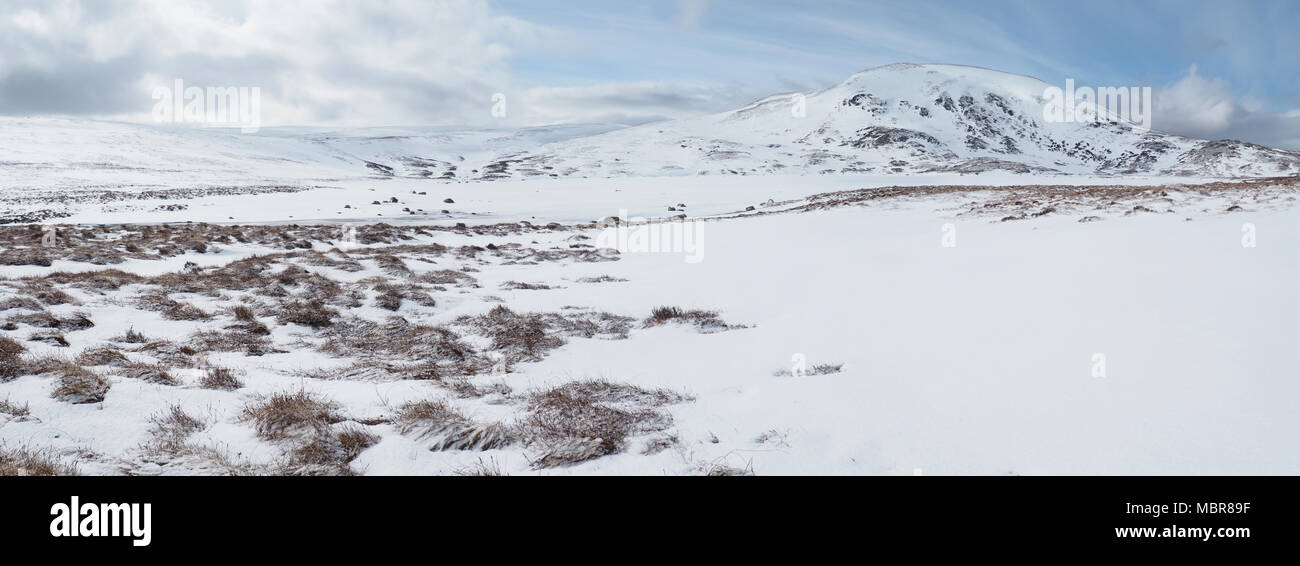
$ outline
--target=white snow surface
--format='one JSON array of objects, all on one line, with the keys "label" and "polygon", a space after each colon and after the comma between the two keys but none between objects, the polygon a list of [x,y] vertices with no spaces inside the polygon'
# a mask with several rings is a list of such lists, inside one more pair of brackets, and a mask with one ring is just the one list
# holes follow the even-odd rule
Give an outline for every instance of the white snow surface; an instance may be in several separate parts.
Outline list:
[{"label": "white snow surface", "polygon": [[[1290,405],[1300,392],[1289,329],[1300,312],[1291,292],[1300,276],[1290,243],[1300,240],[1300,210],[1295,207],[1230,214],[1153,214],[1081,224],[1069,216],[1050,216],[1010,224],[948,217],[941,209],[952,203],[930,200],[706,222],[704,262],[687,264],[679,254],[629,253],[615,263],[499,266],[476,273],[484,289],[440,298],[431,323],[484,312],[495,304],[481,298],[494,294],[518,312],[555,312],[571,304],[641,318],[658,304],[716,310],[729,322],[750,327],[705,335],[680,325],[635,330],[628,340],[573,339],[538,363],[520,364],[502,380],[518,392],[590,377],[690,393],[696,400],[669,406],[678,446],[650,457],[632,449],[570,467],[533,470],[525,449],[435,452],[384,424],[376,427],[384,439],[353,462],[356,469],[372,474],[449,474],[487,458],[511,474],[691,474],[718,464],[768,474],[1263,474],[1300,474],[1300,416]],[[121,473],[113,457],[126,458],[147,439],[147,416],[176,404],[215,423],[201,437],[253,461],[271,462],[280,454],[235,417],[256,395],[304,388],[341,402],[357,417],[383,415],[405,400],[446,397],[472,418],[510,419],[510,411],[498,404],[454,399],[431,383],[322,381],[295,377],[291,370],[337,363],[303,351],[252,358],[223,353],[220,363],[247,371],[246,388],[232,393],[117,379],[101,404],[72,405],[50,398],[51,380],[31,375],[0,385],[0,398],[29,403],[35,420],[0,423],[0,440],[9,445],[54,446],[70,455],[89,451],[102,456],[81,465],[86,473]],[[105,305],[93,329],[68,335],[76,347],[96,344],[132,326],[153,336],[180,333],[182,324],[123,308],[115,321]],[[776,376],[798,352],[812,364],[844,364],[842,373],[804,377]],[[563,243],[567,233],[515,237],[438,236],[443,244],[533,241]],[[559,289],[503,291],[496,286],[506,280],[548,282]],[[1259,227],[1259,246],[1245,249],[1239,242],[1244,221]],[[230,248],[217,258],[192,254],[180,260],[231,260],[257,250]],[[575,280],[596,274],[625,278],[626,282],[586,284]],[[11,277],[70,268],[58,265],[4,272]],[[956,247],[940,245],[945,222],[956,227]],[[1091,375],[1096,353],[1106,355],[1106,377]],[[155,473],[196,473],[164,467]]]},{"label": "white snow surface", "polygon": [[[519,445],[485,451],[436,451],[387,423],[367,427],[382,438],[351,463],[364,474],[449,474],[489,459],[507,474],[698,474],[720,467],[769,474],[1300,474],[1299,354],[1290,331],[1300,316],[1294,243],[1300,241],[1300,210],[1293,203],[1232,211],[1213,197],[1165,212],[1079,222],[1080,214],[1051,214],[1015,222],[955,214],[959,196],[877,201],[832,209],[717,219],[702,223],[703,262],[691,263],[674,253],[624,253],[618,261],[498,264],[474,273],[482,287],[439,294],[435,308],[402,307],[398,314],[426,324],[442,324],[504,304],[519,312],[559,312],[571,305],[643,319],[658,305],[710,310],[740,328],[706,334],[684,325],[633,328],[627,340],[573,338],[535,363],[521,363],[499,379],[519,393],[594,377],[689,394],[694,400],[668,405],[676,444],[653,455],[642,454],[639,437],[627,450],[567,467],[536,469],[531,451]],[[1118,126],[1043,123],[1040,80],[976,68],[938,65],[895,65],[863,72],[835,87],[807,94],[807,117],[790,116],[790,95],[777,95],[729,113],[625,128],[606,125],[556,126],[513,131],[466,131],[449,128],[267,129],[258,134],[51,118],[0,118],[0,214],[58,210],[64,224],[209,222],[230,224],[586,222],[615,215],[717,217],[826,192],[896,185],[1186,185],[1222,177],[1295,175],[1297,154],[1235,142],[1217,144]],[[51,398],[55,379],[30,375],[0,384],[0,399],[29,406],[32,419],[0,415],[0,445],[48,448],[92,474],[192,474],[214,470],[141,461],[152,416],[177,404],[210,425],[192,440],[261,466],[283,457],[283,447],[258,438],[238,413],[265,394],[303,389],[337,401],[355,418],[385,417],[405,401],[441,398],[476,420],[511,422],[518,408],[489,399],[460,399],[428,381],[354,381],[305,378],[297,371],[346,363],[305,349],[251,358],[238,352],[214,354],[212,361],[241,371],[246,388],[232,391],[161,385],[117,377],[102,403],[72,404]],[[151,337],[184,337],[195,326],[131,307],[129,297],[80,294],[81,305],[51,306],[54,315],[92,311],[96,327],[67,334],[70,349],[23,341],[32,330],[0,331],[38,353],[74,354],[134,328]],[[176,271],[190,261],[203,268],[280,250],[223,243],[219,252],[109,266],[145,276]],[[575,230],[595,239],[598,230],[567,229],[508,237],[437,231],[424,242],[568,248]],[[104,268],[60,259],[51,266],[1,266],[3,279]],[[811,364],[843,364],[839,374],[782,376],[797,353]],[[308,266],[346,282],[384,275],[371,265],[357,273]],[[303,326],[272,326],[278,344],[312,336]],[[550,290],[502,290],[505,281],[546,282]],[[295,191],[224,194],[222,188],[274,186]],[[407,263],[416,273],[459,266],[442,258],[440,264]],[[1258,246],[1242,246],[1244,224],[1258,230]],[[577,280],[602,274],[627,281],[593,284]],[[1094,377],[1095,354],[1105,356],[1105,377]],[[197,196],[166,191],[214,189]],[[205,296],[185,299],[205,309]]]}]

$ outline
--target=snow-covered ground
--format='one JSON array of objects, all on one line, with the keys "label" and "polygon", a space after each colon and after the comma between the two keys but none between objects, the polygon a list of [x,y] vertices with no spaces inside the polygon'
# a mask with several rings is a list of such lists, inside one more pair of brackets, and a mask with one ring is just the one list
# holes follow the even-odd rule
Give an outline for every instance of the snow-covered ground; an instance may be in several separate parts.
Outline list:
[{"label": "snow-covered ground", "polygon": [[[409,179],[348,179],[288,192],[258,192],[236,195],[223,194],[174,196],[166,194],[142,196],[131,190],[112,191],[131,196],[118,200],[98,198],[59,198],[56,206],[45,198],[8,208],[14,214],[58,206],[69,215],[53,221],[66,224],[207,222],[212,223],[412,223],[443,225],[513,221],[583,223],[628,211],[629,217],[665,217],[683,212],[693,218],[733,213],[771,200],[782,201],[828,192],[887,186],[1058,184],[1062,186],[1091,185],[1154,185],[1168,183],[1199,183],[1211,180],[1199,177],[1110,177],[1079,175],[1024,175],[1006,172],[988,172],[977,175],[938,173],[911,175],[837,175],[817,176],[775,175],[748,177],[663,177],[612,179],[541,179],[472,183],[441,183]],[[688,204],[683,211],[667,211],[668,205]],[[15,190],[7,193],[20,198],[26,193]]]},{"label": "snow-covered ground", "polygon": [[[269,128],[258,133],[71,119],[0,117],[0,473],[72,463],[91,474],[335,473],[406,474],[1300,474],[1297,359],[1289,331],[1297,317],[1300,154],[1228,140],[1194,140],[1121,125],[1047,121],[1041,80],[977,68],[941,65],[893,65],[869,70],[822,91],[770,97],[730,112],[636,126],[576,125],[494,130],[418,127],[351,129]],[[648,252],[617,237],[653,229],[674,252]]]},{"label": "snow-covered ground", "polygon": [[[1300,241],[1300,209],[1286,190],[1265,201],[1220,195],[1168,196],[1170,210],[1131,210],[1127,203],[1080,223],[1086,212],[1061,211],[1000,223],[1002,213],[970,214],[987,194],[946,193],[792,211],[809,194],[897,183],[897,179],[825,177],[736,177],[724,179],[535,180],[524,183],[416,185],[400,179],[296,193],[197,198],[181,213],[86,207],[69,222],[206,222],[387,221],[401,207],[458,210],[448,218],[400,218],[444,225],[526,220],[567,224],[547,230],[434,230],[404,242],[364,244],[337,255],[338,238],[313,239],[314,250],[357,262],[355,271],[292,252],[273,271],[295,264],[363,298],[341,315],[380,321],[396,315],[414,324],[451,328],[484,355],[513,354],[465,322],[502,304],[516,313],[607,313],[632,318],[626,337],[566,335],[565,345],[513,360],[505,373],[484,369],[464,376],[476,391],[465,394],[460,381],[336,376],[328,371],[351,366],[358,358],[326,354],[330,331],[277,320],[277,300],[257,289],[170,294],[213,315],[207,320],[170,320],[138,302],[161,280],[141,281],[108,290],[58,284],[74,301],[43,306],[57,318],[84,312],[96,326],[64,333],[68,348],[27,340],[40,330],[22,321],[0,332],[26,347],[25,359],[112,344],[134,362],[158,362],[156,355],[115,339],[132,327],[149,338],[183,342],[197,330],[221,331],[233,322],[232,305],[251,305],[277,352],[201,351],[202,365],[234,368],[244,386],[232,391],[200,387],[203,371],[177,364],[171,386],[125,376],[114,366],[87,366],[112,384],[101,402],[77,403],[52,396],[59,378],[27,373],[0,384],[0,401],[28,408],[24,417],[0,412],[0,443],[47,451],[89,473],[305,473],[303,467],[281,467],[304,449],[297,440],[259,436],[259,422],[243,414],[276,393],[299,392],[337,403],[334,427],[357,427],[378,438],[349,456],[348,470],[372,474],[675,474],[752,472],[758,474],[1300,474],[1300,416],[1289,405],[1300,396],[1299,357],[1287,329],[1300,317],[1294,244]],[[681,396],[640,406],[631,392],[616,405],[631,414],[661,413],[610,453],[568,465],[541,465],[553,445],[520,432],[488,449],[432,449],[456,430],[404,431],[397,416],[407,402],[440,400],[470,422],[521,426],[537,416],[538,393],[594,378]],[[573,224],[628,211],[630,215],[667,216],[666,206],[682,203],[693,217],[730,216],[696,224],[702,261],[690,262],[680,253],[621,253],[615,261],[569,255],[547,259],[526,251],[581,252],[601,230]],[[176,272],[192,261],[201,274],[253,255],[285,252],[284,247],[229,241],[212,250],[98,266],[57,257],[50,265],[2,266],[0,300],[35,295],[22,287],[55,272],[113,268],[146,276]],[[425,288],[437,304],[424,306],[408,294],[394,313],[376,307],[376,281],[419,286],[422,274],[458,270],[478,282]],[[160,452],[152,420],[175,406],[203,424],[183,439],[189,451]],[[714,311],[730,328],[642,323],[659,305]],[[415,247],[392,252],[411,273],[395,274],[377,258],[380,248],[434,244],[483,248],[474,256]],[[789,375],[794,357],[842,368],[822,375]],[[771,198],[787,213],[730,215]],[[916,186],[960,182],[951,176],[909,179]],[[312,284],[285,284],[296,297]],[[10,307],[0,322],[28,311]],[[335,214],[351,202],[357,215]],[[368,205],[395,196],[400,204]],[[528,290],[508,281],[550,287]]]}]

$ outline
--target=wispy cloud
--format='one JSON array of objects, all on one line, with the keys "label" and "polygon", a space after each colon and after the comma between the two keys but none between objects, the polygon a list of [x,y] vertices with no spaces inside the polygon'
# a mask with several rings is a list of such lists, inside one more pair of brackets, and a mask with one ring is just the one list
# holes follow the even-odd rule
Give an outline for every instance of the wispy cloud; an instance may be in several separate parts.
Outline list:
[{"label": "wispy cloud", "polygon": [[514,125],[609,120],[628,123],[726,110],[767,94],[827,87],[862,69],[899,61],[959,63],[1036,76],[1055,85],[1070,77],[1085,85],[1153,85],[1159,94],[1156,128],[1197,137],[1232,137],[1300,149],[1295,110],[1299,105],[1300,39],[1288,29],[1300,16],[1300,4],[1284,0],[1249,0],[1228,5],[1205,0],[1134,2],[1098,0],[1093,9],[1029,0],[995,0],[978,4],[953,0],[816,1],[663,0],[631,4],[578,0],[551,3],[532,0],[359,0],[207,2],[196,0],[8,0],[0,21],[0,114],[69,114],[127,119],[148,117],[153,86],[181,77],[194,86],[262,86],[264,124],[476,124],[489,121],[493,94],[504,93],[510,101],[508,117],[494,122]]},{"label": "wispy cloud", "polygon": [[1249,104],[1234,93],[1228,82],[1223,79],[1201,76],[1196,65],[1192,65],[1183,77],[1174,84],[1156,89],[1153,126],[1157,129],[1197,138],[1220,139],[1240,139],[1281,148],[1300,150],[1300,109],[1279,113],[1270,112],[1257,103]]}]

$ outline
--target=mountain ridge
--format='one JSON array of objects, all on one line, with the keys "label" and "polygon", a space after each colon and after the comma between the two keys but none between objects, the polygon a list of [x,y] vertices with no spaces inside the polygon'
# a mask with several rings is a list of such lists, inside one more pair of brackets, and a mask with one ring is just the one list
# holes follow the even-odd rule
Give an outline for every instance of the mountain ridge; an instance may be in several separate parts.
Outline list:
[{"label": "mountain ridge", "polygon": [[603,178],[692,175],[977,173],[996,170],[1028,174],[1149,175],[1222,177],[1268,177],[1300,174],[1300,153],[1234,140],[1199,140],[1119,123],[1049,122],[1043,118],[1044,89],[1051,86],[1040,79],[973,66],[895,63],[861,71],[826,89],[768,96],[732,110],[701,116],[629,126],[586,124],[474,130],[449,127],[388,127],[333,130],[321,128],[270,128],[252,136],[211,129],[44,118],[0,118],[0,181],[6,186],[57,186],[68,183],[149,184],[180,173],[211,183],[286,180],[308,181],[371,176],[433,179],[450,182],[537,178]]}]

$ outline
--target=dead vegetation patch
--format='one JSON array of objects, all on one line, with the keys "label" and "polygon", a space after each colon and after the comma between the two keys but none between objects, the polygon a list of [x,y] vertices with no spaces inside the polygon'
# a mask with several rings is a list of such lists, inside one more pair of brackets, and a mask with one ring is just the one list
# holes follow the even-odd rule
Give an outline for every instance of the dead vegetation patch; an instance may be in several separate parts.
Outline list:
[{"label": "dead vegetation patch", "polygon": [[309,392],[300,390],[292,393],[277,393],[245,408],[241,416],[243,420],[252,422],[259,437],[265,440],[283,440],[320,431],[344,420],[336,403]]},{"label": "dead vegetation patch", "polygon": [[1001,218],[1004,222],[1057,213],[1104,211],[1126,216],[1145,211],[1173,212],[1175,207],[1184,208],[1211,198],[1227,199],[1231,202],[1266,206],[1286,202],[1300,190],[1300,177],[1282,177],[1243,179],[1186,185],[1176,184],[1152,185],[1025,185],[1003,186],[971,185],[901,186],[879,187],[811,195],[798,205],[771,211],[760,211],[746,215],[759,215],[820,210],[846,206],[862,206],[880,202],[910,201],[946,197],[963,202],[956,206],[960,216]]},{"label": "dead vegetation patch", "polygon": [[505,290],[549,290],[554,288],[552,286],[542,283],[527,283],[526,282],[513,281],[506,281],[500,285],[500,289]]},{"label": "dead vegetation patch", "polygon": [[33,281],[19,288],[18,292],[47,306],[51,306],[67,304],[76,304],[76,300],[70,295],[65,292],[54,287],[52,283],[44,281]]},{"label": "dead vegetation patch", "polygon": [[28,339],[29,342],[44,343],[57,347],[69,347],[70,344],[62,333],[51,331],[45,332],[37,332],[30,335]]},{"label": "dead vegetation patch", "polygon": [[494,459],[490,458],[486,460],[479,458],[475,463],[465,467],[460,468],[454,471],[455,475],[462,476],[474,476],[479,477],[500,476],[507,475],[502,471],[499,463]]},{"label": "dead vegetation patch", "polygon": [[244,384],[236,375],[234,371],[228,368],[222,367],[211,366],[202,369],[202,374],[199,380],[198,385],[202,388],[206,389],[232,391],[242,388]]},{"label": "dead vegetation patch", "polygon": [[0,476],[74,476],[78,474],[75,464],[65,463],[50,450],[38,449],[32,449],[27,447],[11,448],[0,446]]},{"label": "dead vegetation patch", "polygon": [[296,443],[289,452],[287,460],[280,468],[283,473],[294,475],[330,476],[337,475],[349,476],[358,473],[349,465],[363,450],[379,442],[380,437],[356,424],[345,424],[336,430],[328,429],[318,430],[309,437]]},{"label": "dead vegetation patch", "polygon": [[[843,367],[842,363],[840,364],[816,364],[803,369],[801,373],[805,376],[815,376],[832,374],[841,372]],[[783,377],[790,377],[795,375],[795,368],[783,368],[773,373],[774,376]]]},{"label": "dead vegetation patch", "polygon": [[152,426],[150,430],[151,440],[145,447],[146,451],[156,455],[176,456],[188,450],[186,443],[189,437],[195,433],[203,430],[207,427],[202,421],[188,414],[178,405],[173,405],[168,410],[151,416],[149,420]]},{"label": "dead vegetation patch", "polygon": [[108,380],[96,373],[74,364],[66,364],[56,370],[58,385],[50,396],[54,398],[72,404],[85,404],[102,402],[112,386]]},{"label": "dead vegetation patch", "polygon": [[180,385],[180,381],[169,373],[169,369],[163,365],[157,364],[141,363],[137,362],[128,365],[116,371],[117,375],[129,378],[142,380],[154,384],[173,386]]},{"label": "dead vegetation patch", "polygon": [[166,340],[157,340],[143,344],[132,351],[142,353],[157,359],[168,366],[175,367],[195,367],[194,356],[199,352],[190,346]]},{"label": "dead vegetation patch", "polygon": [[46,311],[40,311],[10,316],[7,321],[11,323],[24,324],[36,328],[48,329],[72,332],[84,330],[95,326],[87,313],[77,312],[60,318]]},{"label": "dead vegetation patch", "polygon": [[11,418],[20,421],[27,420],[30,415],[30,408],[28,402],[21,405],[16,404],[8,398],[0,401],[0,414],[7,415]]},{"label": "dead vegetation patch", "polygon": [[165,291],[156,290],[141,295],[136,303],[139,308],[161,313],[164,319],[179,321],[197,321],[210,319],[212,315],[191,304],[178,301],[171,298]]},{"label": "dead vegetation patch", "polygon": [[23,363],[21,359],[22,354],[26,351],[26,348],[17,342],[4,336],[0,336],[0,382],[7,382],[23,374]]},{"label": "dead vegetation patch", "polygon": [[423,364],[423,369],[434,373],[433,377],[455,374],[475,374],[489,365],[458,333],[445,327],[414,324],[401,317],[392,317],[381,323],[357,317],[346,317],[322,334],[327,338],[320,348],[322,352],[341,357],[377,358],[388,363]]},{"label": "dead vegetation patch", "polygon": [[583,283],[598,283],[621,282],[625,282],[629,279],[615,277],[608,275],[599,275],[601,276],[579,278],[577,281]]},{"label": "dead vegetation patch", "polygon": [[329,327],[340,314],[337,310],[326,306],[322,301],[315,299],[309,300],[297,300],[282,305],[276,314],[277,321],[281,324],[295,324],[305,326],[317,330]]},{"label": "dead vegetation patch", "polygon": [[134,326],[127,329],[122,336],[113,339],[112,341],[130,344],[143,344],[149,342],[148,338],[134,329]]},{"label": "dead vegetation patch", "polygon": [[554,388],[535,391],[529,395],[527,406],[528,416],[520,423],[521,433],[530,445],[541,451],[533,460],[533,467],[542,468],[570,465],[622,451],[630,437],[666,431],[672,424],[672,418],[660,407],[688,400],[685,396],[663,389],[648,389],[601,380],[571,382]]},{"label": "dead vegetation patch", "polygon": [[98,347],[84,350],[74,359],[75,363],[84,366],[100,366],[125,367],[133,363],[126,356],[119,351],[115,349],[107,347]]},{"label": "dead vegetation patch", "polygon": [[0,312],[18,309],[18,310],[45,311],[44,307],[34,299],[28,297],[14,296],[0,301]]},{"label": "dead vegetation patch", "polygon": [[475,423],[442,401],[418,401],[405,404],[399,408],[394,423],[402,435],[413,435],[417,440],[431,440],[430,451],[471,450],[481,451],[505,447],[515,443],[518,439],[514,430],[500,423]]},{"label": "dead vegetation patch", "polygon": [[619,339],[627,338],[632,318],[600,312],[552,313],[518,313],[502,305],[498,305],[485,314],[477,316],[461,316],[454,323],[491,340],[491,349],[506,356],[509,362],[520,360],[535,361],[541,359],[545,352],[564,345],[567,337]]},{"label": "dead vegetation patch", "polygon": [[686,310],[671,306],[661,306],[653,309],[650,316],[643,321],[643,327],[648,328],[671,323],[687,324],[695,327],[702,333],[709,333],[746,327],[738,325],[730,325],[723,321],[716,311],[694,310]]},{"label": "dead vegetation patch", "polygon": [[378,442],[380,437],[355,423],[340,424],[349,420],[341,415],[339,404],[315,394],[301,390],[293,393],[278,393],[246,407],[241,416],[242,421],[252,422],[259,438],[287,445],[285,459],[279,467],[279,473],[297,475],[353,475],[357,472],[349,465],[362,451]]},{"label": "dead vegetation patch", "polygon": [[465,273],[458,271],[444,269],[423,273],[415,277],[415,281],[437,285],[452,285],[464,287],[477,287],[477,279]]}]

